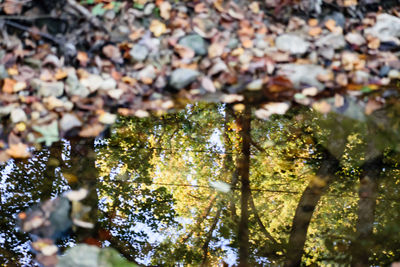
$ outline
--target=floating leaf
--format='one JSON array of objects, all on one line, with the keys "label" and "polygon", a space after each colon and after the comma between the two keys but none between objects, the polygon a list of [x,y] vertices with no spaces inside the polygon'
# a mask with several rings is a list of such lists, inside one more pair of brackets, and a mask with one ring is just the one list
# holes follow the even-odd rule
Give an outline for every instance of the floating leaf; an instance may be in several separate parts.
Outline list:
[{"label": "floating leaf", "polygon": [[31,155],[28,150],[28,145],[21,143],[17,143],[19,144],[10,144],[10,148],[7,149],[6,152],[10,157],[20,159],[29,158]]},{"label": "floating leaf", "polygon": [[32,127],[33,129],[34,130],[42,135],[43,136],[39,138],[38,137],[37,142],[45,142],[46,147],[47,146],[51,146],[52,143],[55,142],[59,141],[59,137],[58,124],[56,120],[54,120],[51,124],[40,126],[36,125]]}]

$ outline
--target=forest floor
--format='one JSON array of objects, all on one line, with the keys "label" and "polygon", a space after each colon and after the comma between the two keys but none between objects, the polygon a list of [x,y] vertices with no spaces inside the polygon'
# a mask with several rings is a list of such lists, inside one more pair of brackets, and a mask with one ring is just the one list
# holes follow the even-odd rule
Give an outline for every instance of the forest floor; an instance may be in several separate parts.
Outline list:
[{"label": "forest floor", "polygon": [[186,101],[212,95],[211,99],[234,105],[235,110],[243,110],[245,104],[251,102],[257,106],[256,116],[266,119],[273,113],[283,113],[292,105],[308,105],[324,113],[344,106],[347,94],[362,101],[367,115],[380,108],[392,98],[397,99],[400,79],[400,1],[348,0],[301,1],[281,0],[251,1],[228,1],[218,0],[196,1],[138,0],[130,1],[88,0],[26,1],[4,0],[0,2],[0,123],[0,163],[12,158],[26,158],[30,156],[28,145],[40,143],[50,145],[61,138],[71,136],[92,137],[100,135],[104,128],[114,123],[118,115],[143,117],[153,113],[157,114],[176,108]]}]

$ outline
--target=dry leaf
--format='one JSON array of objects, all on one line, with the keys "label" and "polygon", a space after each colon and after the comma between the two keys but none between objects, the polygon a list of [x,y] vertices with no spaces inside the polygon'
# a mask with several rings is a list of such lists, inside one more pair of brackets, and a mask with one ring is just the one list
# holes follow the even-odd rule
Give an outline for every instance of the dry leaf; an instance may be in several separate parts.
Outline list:
[{"label": "dry leaf", "polygon": [[104,127],[102,124],[96,123],[91,125],[87,125],[79,132],[79,136],[84,137],[96,137],[103,131]]},{"label": "dry leaf", "polygon": [[5,162],[9,160],[10,158],[10,156],[8,155],[6,151],[0,151],[0,164]]},{"label": "dry leaf", "polygon": [[201,81],[201,85],[205,90],[209,92],[214,93],[216,92],[216,89],[212,81],[209,77],[203,77]]},{"label": "dry leaf", "polygon": [[87,53],[82,51],[78,51],[77,56],[77,58],[79,62],[82,67],[86,67],[87,64],[89,60]]},{"label": "dry leaf", "polygon": [[346,74],[344,73],[340,73],[335,77],[337,78],[335,80],[337,84],[343,87],[347,86],[348,82],[348,78]]},{"label": "dry leaf", "polygon": [[310,27],[308,34],[309,32],[309,35],[314,37],[320,35],[322,33],[322,29],[319,27],[312,27],[311,29]]},{"label": "dry leaf", "polygon": [[9,147],[6,151],[7,154],[13,158],[21,159],[28,158],[31,156],[31,155],[28,150],[28,145],[21,143],[17,143],[19,144],[10,144],[10,149]]},{"label": "dry leaf", "polygon": [[10,15],[20,14],[21,13],[24,2],[25,1],[11,0],[6,0],[3,5],[3,10],[5,14]]},{"label": "dry leaf", "polygon": [[369,99],[365,107],[365,114],[368,115],[372,114],[374,111],[379,109],[383,107],[383,105],[382,103],[377,101],[373,99]]},{"label": "dry leaf", "polygon": [[328,102],[324,101],[319,101],[321,102],[317,102],[312,105],[313,108],[317,111],[321,113],[326,114],[330,112],[331,110],[331,106]]},{"label": "dry leaf", "polygon": [[254,1],[255,2],[252,2],[249,6],[250,9],[253,13],[258,14],[260,10],[260,8],[259,3]]},{"label": "dry leaf", "polygon": [[182,45],[176,44],[174,48],[177,53],[178,53],[181,58],[186,59],[190,59],[194,57],[195,55],[195,51],[190,48]]},{"label": "dry leaf", "polygon": [[54,77],[57,80],[61,80],[67,77],[68,75],[69,74],[65,71],[61,69],[58,69],[55,74]]},{"label": "dry leaf", "polygon": [[14,80],[9,78],[5,78],[4,81],[2,89],[4,93],[12,94],[14,91],[14,87],[17,82],[17,81]]},{"label": "dry leaf", "polygon": [[339,108],[343,106],[344,104],[344,98],[343,96],[339,94],[335,94],[334,99],[334,104],[336,108]]},{"label": "dry leaf", "polygon": [[308,25],[312,27],[314,27],[318,25],[318,20],[314,18],[308,20]]},{"label": "dry leaf", "polygon": [[14,84],[13,89],[14,92],[18,92],[24,90],[27,86],[26,82],[18,82]]},{"label": "dry leaf", "polygon": [[194,9],[196,13],[204,13],[202,12],[206,13],[208,10],[208,9],[205,4],[206,3],[199,3],[195,5]]},{"label": "dry leaf", "polygon": [[11,76],[16,75],[20,74],[19,73],[17,66],[16,65],[12,67],[7,69],[7,73]]},{"label": "dry leaf", "polygon": [[122,60],[122,56],[120,51],[119,48],[113,45],[108,45],[103,47],[102,51],[105,56],[115,61],[120,61]]},{"label": "dry leaf", "polygon": [[325,23],[325,27],[332,32],[335,30],[336,24],[335,20],[331,19],[327,20]]},{"label": "dry leaf", "polygon": [[223,51],[224,51],[225,45],[221,43],[214,43],[210,45],[208,49],[208,54],[210,58],[218,57],[222,55]]},{"label": "dry leaf", "polygon": [[168,1],[164,1],[164,3],[163,1],[159,7],[160,11],[160,15],[163,19],[167,20],[170,19],[171,5]]},{"label": "dry leaf", "polygon": [[158,37],[165,33],[167,30],[166,25],[163,23],[157,20],[152,20],[152,21],[149,28],[152,33],[153,33],[155,37]]}]

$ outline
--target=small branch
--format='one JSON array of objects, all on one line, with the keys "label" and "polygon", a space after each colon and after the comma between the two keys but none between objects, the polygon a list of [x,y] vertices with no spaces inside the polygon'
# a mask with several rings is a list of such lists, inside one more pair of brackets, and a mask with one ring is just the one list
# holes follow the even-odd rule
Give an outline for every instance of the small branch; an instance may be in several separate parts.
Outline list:
[{"label": "small branch", "polygon": [[223,208],[219,207],[215,216],[212,224],[207,237],[206,241],[203,246],[203,257],[202,266],[208,266],[207,263],[207,256],[208,252],[209,244],[212,238],[212,235],[217,225],[222,209]]},{"label": "small branch", "polygon": [[264,235],[274,243],[273,245],[279,244],[278,243],[266,229],[262,222],[260,217],[259,216],[258,212],[255,206],[254,200],[252,195],[250,195],[250,204],[253,211],[253,213]]},{"label": "small branch", "polygon": [[24,26],[15,22],[9,21],[5,21],[4,23],[9,26],[20,30],[26,31],[32,34],[38,35],[46,39],[51,41],[56,44],[60,46],[63,45],[63,41],[49,34],[41,32],[36,30],[32,30],[31,28]]}]

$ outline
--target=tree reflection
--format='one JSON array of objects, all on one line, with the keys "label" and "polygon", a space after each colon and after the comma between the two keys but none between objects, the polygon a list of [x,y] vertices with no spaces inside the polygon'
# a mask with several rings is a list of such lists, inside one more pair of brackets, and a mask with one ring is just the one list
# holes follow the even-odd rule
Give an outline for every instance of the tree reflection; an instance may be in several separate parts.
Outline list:
[{"label": "tree reflection", "polygon": [[210,266],[225,264],[242,266],[273,265],[295,266],[315,264],[319,265],[336,263],[356,266],[387,265],[398,259],[400,244],[397,239],[399,214],[398,183],[398,107],[392,106],[364,118],[355,118],[340,112],[322,115],[305,108],[294,108],[282,116],[272,116],[267,122],[254,118],[250,104],[237,106],[196,103],[177,113],[147,118],[121,118],[111,130],[109,138],[98,140],[70,140],[35,153],[35,157],[24,162],[10,162],[2,167],[3,178],[1,195],[2,203],[1,236],[4,244],[0,252],[6,263],[30,259],[22,251],[29,238],[15,229],[15,214],[29,206],[60,194],[65,190],[85,187],[91,190],[85,204],[93,207],[86,220],[96,222],[96,228],[89,231],[78,228],[73,236],[75,242],[84,242],[101,246],[112,246],[128,259],[148,265],[189,265]]}]

